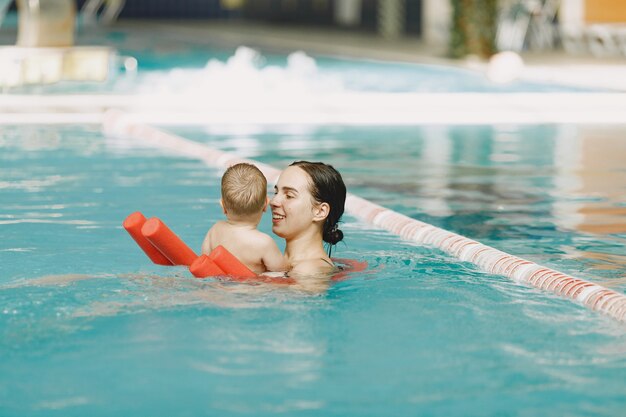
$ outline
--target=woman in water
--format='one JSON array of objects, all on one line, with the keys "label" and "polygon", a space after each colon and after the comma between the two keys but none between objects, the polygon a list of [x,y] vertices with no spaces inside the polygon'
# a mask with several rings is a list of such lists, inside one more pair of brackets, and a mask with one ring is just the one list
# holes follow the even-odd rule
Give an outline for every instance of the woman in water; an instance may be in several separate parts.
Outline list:
[{"label": "woman in water", "polygon": [[[275,193],[270,202],[272,212],[273,232],[286,240],[285,256],[291,267],[289,275],[298,278],[324,275],[328,276],[337,270],[330,257],[332,247],[343,239],[343,233],[338,228],[338,223],[344,211],[346,188],[341,176],[332,166],[319,162],[298,161],[293,163],[282,172],[275,187]],[[329,244],[328,254],[324,249],[323,241]]]}]

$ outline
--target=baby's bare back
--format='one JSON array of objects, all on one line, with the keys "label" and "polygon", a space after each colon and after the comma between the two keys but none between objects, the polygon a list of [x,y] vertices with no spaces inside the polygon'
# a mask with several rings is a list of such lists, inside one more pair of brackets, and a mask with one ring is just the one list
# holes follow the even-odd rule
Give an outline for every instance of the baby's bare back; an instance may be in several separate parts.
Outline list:
[{"label": "baby's bare back", "polygon": [[202,246],[202,253],[207,254],[220,245],[224,247],[255,273],[259,274],[271,270],[278,270],[272,265],[266,265],[264,259],[282,257],[275,243],[271,237],[259,231],[253,227],[234,225],[228,223],[224,221],[219,221],[210,229],[206,236]]}]

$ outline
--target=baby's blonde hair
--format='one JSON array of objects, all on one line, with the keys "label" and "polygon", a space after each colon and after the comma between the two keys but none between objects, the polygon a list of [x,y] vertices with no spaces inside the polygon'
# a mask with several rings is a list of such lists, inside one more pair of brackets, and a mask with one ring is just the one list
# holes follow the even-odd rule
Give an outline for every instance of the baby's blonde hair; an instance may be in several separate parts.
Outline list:
[{"label": "baby's blonde hair", "polygon": [[238,163],[228,168],[222,176],[221,185],[222,200],[225,209],[236,215],[248,215],[255,214],[263,210],[266,204],[267,192],[267,181],[264,175],[256,166],[246,163]]}]

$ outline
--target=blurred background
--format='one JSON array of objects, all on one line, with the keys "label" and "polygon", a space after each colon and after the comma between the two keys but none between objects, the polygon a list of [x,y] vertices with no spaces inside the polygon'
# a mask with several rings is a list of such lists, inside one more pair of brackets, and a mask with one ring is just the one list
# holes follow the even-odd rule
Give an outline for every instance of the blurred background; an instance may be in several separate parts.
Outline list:
[{"label": "blurred background", "polygon": [[[149,19],[208,20],[260,23],[275,25],[296,25],[317,28],[340,28],[347,31],[376,33],[385,38],[414,37],[432,45],[447,46],[452,57],[473,54],[488,56],[499,50],[535,50],[563,48],[572,53],[588,52],[600,56],[626,54],[626,3],[619,0],[375,0],[114,0],[53,0],[25,1],[1,0],[0,5],[0,20],[6,13],[18,9],[27,14],[42,14],[49,19],[58,18],[65,13],[77,13],[89,22],[98,21],[109,24],[118,19]],[[43,45],[52,41],[40,39],[38,43]]]},{"label": "blurred background", "polygon": [[[619,0],[294,0],[30,0],[0,0],[0,44],[24,47],[66,47],[81,43],[79,31],[93,31],[95,27],[130,22],[175,22],[187,27],[214,29],[207,35],[215,37],[240,34],[239,40],[248,44],[270,36],[269,43],[286,44],[299,49],[319,50],[320,46],[311,43],[312,38],[329,50],[346,47],[339,52],[413,61],[431,57],[486,60],[499,52],[508,51],[523,55],[528,62],[596,63],[602,59],[606,65],[622,63],[626,53],[626,2]],[[0,85],[5,88],[36,81],[47,82],[58,77],[52,75],[20,74],[27,70],[23,51],[17,52],[3,47],[0,51]],[[509,55],[507,65],[512,68],[520,63]],[[95,78],[103,78],[105,70],[101,69]]]}]

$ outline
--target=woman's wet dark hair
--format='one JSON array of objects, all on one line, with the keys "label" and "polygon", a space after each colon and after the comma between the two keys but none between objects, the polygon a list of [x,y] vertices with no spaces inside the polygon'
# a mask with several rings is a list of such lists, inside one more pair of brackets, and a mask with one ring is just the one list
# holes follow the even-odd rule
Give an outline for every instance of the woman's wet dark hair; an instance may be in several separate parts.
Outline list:
[{"label": "woman's wet dark hair", "polygon": [[306,172],[311,179],[310,186],[310,191],[315,201],[319,203],[328,203],[330,207],[330,212],[324,223],[322,236],[324,241],[330,244],[329,255],[331,247],[343,239],[343,232],[337,227],[344,210],[346,195],[346,187],[340,174],[333,166],[320,162],[296,161],[291,164],[291,166],[297,166]]}]

